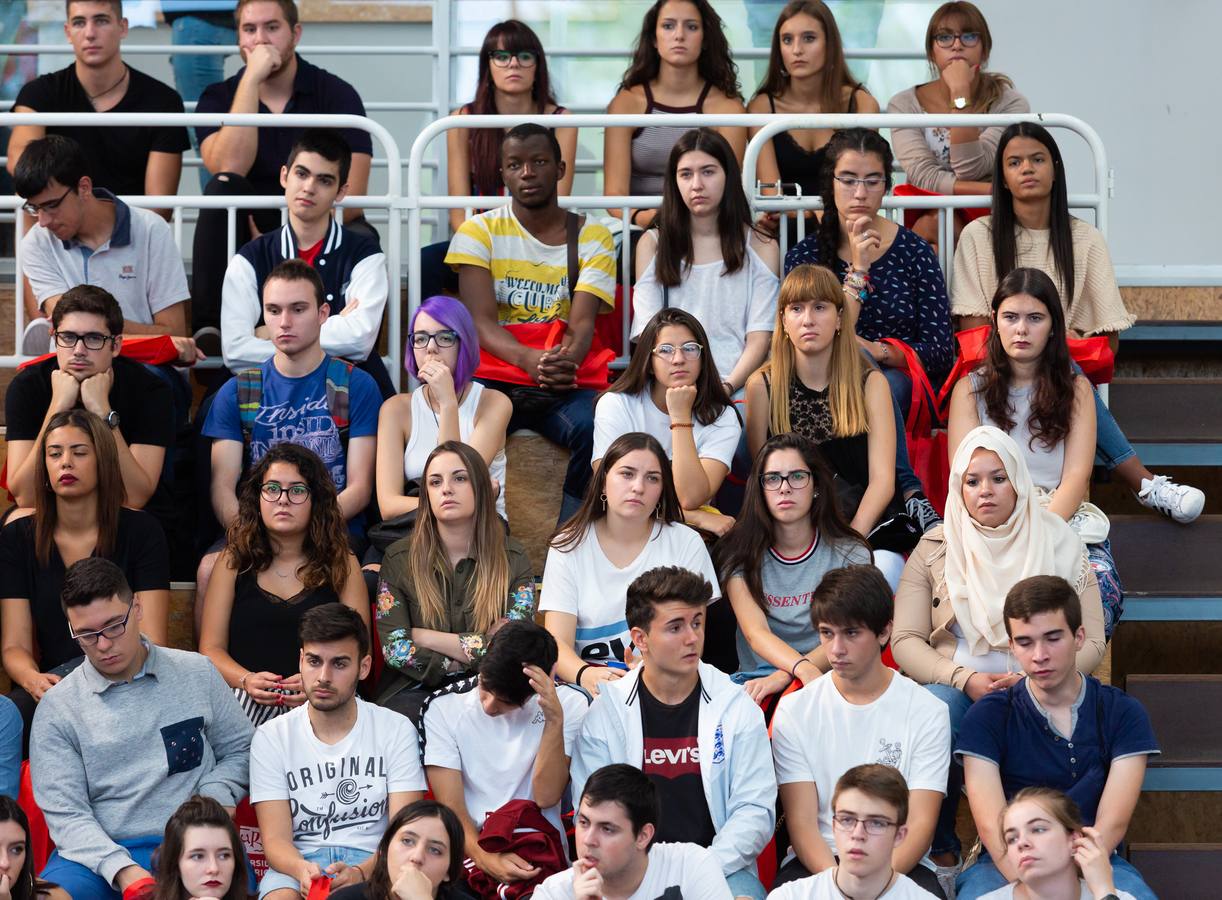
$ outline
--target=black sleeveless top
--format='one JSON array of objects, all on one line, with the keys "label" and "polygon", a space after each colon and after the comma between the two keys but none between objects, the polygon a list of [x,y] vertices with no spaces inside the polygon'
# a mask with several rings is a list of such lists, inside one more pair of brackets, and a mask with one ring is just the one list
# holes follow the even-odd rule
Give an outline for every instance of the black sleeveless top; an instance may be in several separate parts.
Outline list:
[{"label": "black sleeveless top", "polygon": [[[820,194],[820,175],[826,155],[826,145],[821,146],[812,151],[805,150],[797,141],[790,131],[777,133],[772,139],[773,147],[781,180],[787,184],[796,184],[800,186],[803,197],[816,196]],[[847,113],[856,113],[855,87],[848,103]],[[768,94],[768,99],[771,112],[776,113],[774,98]]]},{"label": "black sleeveless top", "polygon": [[228,650],[231,657],[242,666],[256,672],[268,671],[287,678],[299,671],[299,650],[298,629],[302,616],[310,609],[328,603],[339,602],[339,596],[329,587],[303,591],[291,598],[282,598],[259,587],[254,572],[245,572],[237,576],[230,619]]}]

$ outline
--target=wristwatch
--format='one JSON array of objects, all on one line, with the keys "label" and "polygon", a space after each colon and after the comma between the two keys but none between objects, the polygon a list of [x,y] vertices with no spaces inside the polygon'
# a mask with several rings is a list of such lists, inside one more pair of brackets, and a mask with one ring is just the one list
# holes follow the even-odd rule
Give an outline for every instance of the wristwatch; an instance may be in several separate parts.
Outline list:
[{"label": "wristwatch", "polygon": [[120,417],[117,411],[111,410],[105,418],[104,421],[112,430],[118,428],[120,424]]},{"label": "wristwatch", "polygon": [[961,97],[955,97],[952,102],[955,109],[962,110],[969,106],[966,97],[959,96]]}]

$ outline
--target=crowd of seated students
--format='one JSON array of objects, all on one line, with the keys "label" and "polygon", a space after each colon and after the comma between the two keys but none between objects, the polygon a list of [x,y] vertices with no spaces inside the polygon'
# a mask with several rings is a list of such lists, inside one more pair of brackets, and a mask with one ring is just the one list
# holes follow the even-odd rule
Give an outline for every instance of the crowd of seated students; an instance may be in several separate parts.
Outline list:
[{"label": "crowd of seated students", "polygon": [[[22,757],[57,851],[35,873],[25,813],[0,797],[0,897],[159,900],[248,896],[247,857],[230,813],[249,796],[268,867],[257,894],[287,900],[324,878],[347,900],[494,897],[918,897],[1152,898],[1139,873],[1118,854],[1156,740],[1140,704],[1091,677],[1124,607],[1104,514],[1085,500],[1096,456],[1151,506],[1185,523],[1200,514],[1204,495],[1144,468],[1071,357],[1069,340],[1129,327],[1102,237],[1069,215],[1060,153],[1044,128],[896,130],[896,148],[911,185],[930,193],[993,193],[992,212],[963,228],[950,298],[923,217],[909,230],[878,214],[891,184],[891,146],[867,129],[798,132],[773,139],[759,176],[823,196],[825,211],[779,269],[776,216],[754,221],[739,173],[745,129],[607,128],[606,194],[662,195],[661,208],[631,213],[639,238],[630,366],[611,384],[595,323],[616,306],[616,238],[597,216],[563,211],[556,198],[571,190],[576,130],[527,125],[451,133],[452,193],[509,196],[509,205],[454,220],[455,238],[431,257],[459,296],[431,296],[412,316],[404,366],[420,386],[398,396],[374,346],[387,301],[399,289],[360,210],[335,204],[367,190],[370,149],[366,133],[235,126],[198,130],[212,194],[285,193],[286,224],[239,211],[237,254],[224,260],[225,215],[200,218],[191,327],[181,258],[164,222],[109,193],[161,193],[179,135],[149,130],[140,154],[74,138],[71,129],[19,129],[9,159],[33,224],[22,251],[51,356],[21,371],[8,392],[8,484],[20,506],[0,530],[0,651],[15,689],[0,701],[0,790],[13,791]],[[194,614],[200,654],[169,648],[169,551],[158,511],[184,376],[171,365],[143,366],[121,356],[125,336],[168,334],[179,366],[202,356],[189,331],[212,340],[233,374],[200,407],[205,496],[224,534],[201,547]],[[736,71],[718,14],[706,0],[660,0],[650,8],[611,112],[743,111]],[[295,54],[302,27],[292,0],[239,0],[235,14],[244,69],[203,92],[200,112],[364,112],[354,89]],[[818,0],[794,0],[776,19],[769,72],[750,108],[777,113],[878,110],[869,92],[848,73],[834,17]],[[992,41],[976,7],[956,1],[933,13],[926,44],[939,77],[891,100],[894,112],[1025,111],[1007,78],[983,71]],[[113,0],[68,0],[77,63],[22,95],[29,109],[107,110],[156,94],[117,54],[126,23]],[[983,360],[952,389],[946,522],[934,513],[903,442],[916,361],[939,383],[955,360],[950,315],[992,328]],[[506,518],[505,434],[528,426],[571,452],[541,587]],[[488,32],[475,99],[460,114],[558,113],[539,37],[516,21]],[[954,820],[963,788],[986,852],[965,869]],[[736,454],[746,479],[741,506],[721,503]],[[779,868],[772,893],[755,868],[775,837]],[[574,815],[575,846],[564,835],[566,795]]]}]

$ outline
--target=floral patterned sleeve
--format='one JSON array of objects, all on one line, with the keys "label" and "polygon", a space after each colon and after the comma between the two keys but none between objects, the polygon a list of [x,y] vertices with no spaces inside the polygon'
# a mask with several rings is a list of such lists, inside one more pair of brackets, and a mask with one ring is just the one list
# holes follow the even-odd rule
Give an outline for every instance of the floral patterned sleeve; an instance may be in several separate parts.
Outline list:
[{"label": "floral patterned sleeve", "polygon": [[[532,620],[537,606],[533,577],[512,588],[508,597],[506,617],[507,621]],[[475,666],[482,659],[486,652],[490,638],[483,632],[467,632],[459,635],[460,644]]]},{"label": "floral patterned sleeve", "polygon": [[411,598],[403,585],[411,583],[407,576],[405,555],[392,555],[384,560],[377,587],[375,602],[375,622],[386,665],[397,670],[413,681],[429,684],[437,683],[445,673],[446,656],[418,646],[411,639],[411,631],[414,626]]}]

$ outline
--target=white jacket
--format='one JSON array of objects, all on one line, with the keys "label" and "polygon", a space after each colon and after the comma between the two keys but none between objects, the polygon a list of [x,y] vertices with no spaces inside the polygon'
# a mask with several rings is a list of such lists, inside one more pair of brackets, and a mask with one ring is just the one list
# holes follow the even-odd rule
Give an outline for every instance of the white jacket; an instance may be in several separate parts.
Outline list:
[{"label": "white jacket", "polygon": [[[699,667],[701,690],[697,744],[699,749],[701,777],[709,812],[717,833],[709,848],[727,876],[753,864],[774,834],[777,787],[768,734],[762,712],[741,687],[719,670],[702,662]],[[589,775],[603,766],[619,762],[642,767],[644,743],[641,714],[637,699],[643,664],[618,680],[602,682],[600,695],[595,699],[583,723],[571,760],[574,801],[578,803]]]}]

